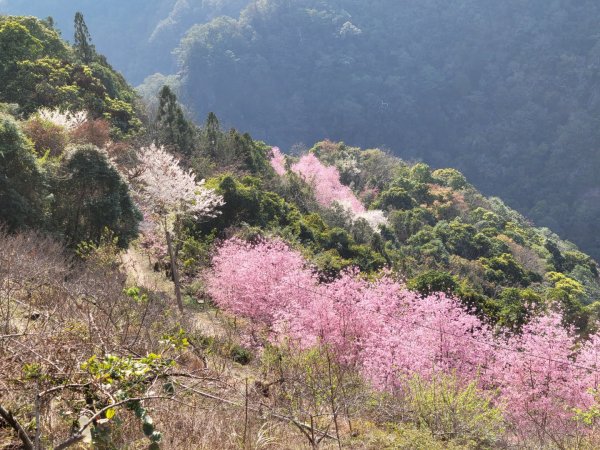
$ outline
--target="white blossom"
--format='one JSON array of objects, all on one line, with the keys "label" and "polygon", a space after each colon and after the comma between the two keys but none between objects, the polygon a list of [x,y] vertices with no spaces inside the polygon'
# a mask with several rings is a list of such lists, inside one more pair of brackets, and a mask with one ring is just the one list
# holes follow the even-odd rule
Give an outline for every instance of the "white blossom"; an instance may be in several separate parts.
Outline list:
[{"label": "white blossom", "polygon": [[374,231],[378,231],[380,226],[387,224],[387,219],[385,216],[384,211],[380,210],[367,210],[367,211],[355,215],[355,219],[362,219],[366,220],[369,225]]},{"label": "white blossom", "polygon": [[179,160],[169,153],[162,147],[157,147],[153,144],[141,149],[138,154],[141,172],[138,179],[143,183],[142,194],[145,202],[155,214],[166,215],[188,214],[197,218],[214,217],[219,213],[216,209],[224,204],[222,197],[211,190],[204,187],[204,180],[197,182],[195,175],[191,170],[187,171],[183,170],[179,164]]},{"label": "white blossom", "polygon": [[42,108],[37,111],[37,115],[43,120],[49,121],[56,125],[63,127],[70,131],[83,124],[88,118],[88,114],[86,111],[68,112],[62,112],[56,109]]}]

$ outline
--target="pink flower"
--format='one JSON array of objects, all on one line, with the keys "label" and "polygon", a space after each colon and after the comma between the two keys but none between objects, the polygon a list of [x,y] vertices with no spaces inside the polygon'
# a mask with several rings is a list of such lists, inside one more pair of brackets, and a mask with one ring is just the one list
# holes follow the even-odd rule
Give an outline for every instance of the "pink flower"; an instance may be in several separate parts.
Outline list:
[{"label": "pink flower", "polygon": [[274,170],[279,176],[283,176],[286,172],[285,165],[285,158],[284,156],[278,147],[272,147],[272,157],[270,161],[272,166]]}]

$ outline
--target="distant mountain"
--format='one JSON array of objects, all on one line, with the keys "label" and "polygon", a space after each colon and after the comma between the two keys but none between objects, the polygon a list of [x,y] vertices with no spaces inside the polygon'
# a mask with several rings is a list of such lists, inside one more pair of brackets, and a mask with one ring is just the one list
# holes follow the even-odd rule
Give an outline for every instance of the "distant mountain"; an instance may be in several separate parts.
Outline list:
[{"label": "distant mountain", "polygon": [[153,115],[120,73],[89,43],[86,22],[77,14],[74,44],[62,40],[50,19],[1,15],[0,20],[0,412],[1,448],[56,448],[94,447],[167,449],[326,448],[469,450],[476,448],[600,448],[598,380],[600,353],[600,272],[596,261],[546,228],[538,228],[497,198],[484,197],[457,169],[434,169],[423,163],[408,162],[379,149],[363,149],[327,140],[289,154],[221,124],[212,112],[201,127],[189,121],[170,87],[161,87]]},{"label": "distant mountain", "polygon": [[597,25],[600,3],[594,1],[540,0],[464,0],[449,2],[423,0],[366,2],[362,0],[264,0],[252,2],[238,20],[222,18],[192,27],[179,46],[181,94],[185,103],[201,117],[213,110],[224,122],[247,130],[257,137],[287,147],[299,142],[308,144],[324,137],[366,147],[384,146],[406,159],[422,160],[436,167],[454,166],[464,172],[475,185],[489,195],[497,195],[535,221],[576,242],[595,257],[600,258],[600,150],[600,36]]},{"label": "distant mountain", "polygon": [[173,72],[176,68],[175,61],[171,54],[181,38],[191,25],[204,22],[219,15],[228,14],[236,15],[247,4],[247,0],[129,0],[125,1],[107,0],[103,1],[85,0],[66,1],[60,0],[0,0],[0,14],[31,15],[42,18],[51,16],[57,28],[61,30],[63,37],[72,41],[73,17],[78,10],[83,13],[91,32],[93,40],[99,51],[107,56],[118,70],[122,72],[131,83],[139,83],[147,76],[157,72]]}]

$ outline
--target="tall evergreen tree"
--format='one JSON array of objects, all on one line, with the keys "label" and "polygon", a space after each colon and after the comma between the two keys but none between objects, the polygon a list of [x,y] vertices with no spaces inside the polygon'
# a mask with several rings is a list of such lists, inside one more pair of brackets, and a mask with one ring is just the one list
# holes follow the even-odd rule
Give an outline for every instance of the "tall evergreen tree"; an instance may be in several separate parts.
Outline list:
[{"label": "tall evergreen tree", "polygon": [[161,90],[159,94],[159,108],[155,124],[158,135],[158,143],[168,148],[174,149],[182,154],[187,156],[191,155],[195,145],[195,131],[194,127],[186,118],[178,102],[175,94],[166,84]]},{"label": "tall evergreen tree", "polygon": [[213,157],[215,157],[217,153],[219,132],[220,132],[220,126],[218,118],[214,112],[209,112],[205,125],[205,136],[208,142],[210,155]]},{"label": "tall evergreen tree", "polygon": [[76,12],[74,22],[74,45],[77,53],[84,63],[88,63],[92,61],[95,54],[95,48],[91,43],[92,39],[82,13],[80,12]]}]

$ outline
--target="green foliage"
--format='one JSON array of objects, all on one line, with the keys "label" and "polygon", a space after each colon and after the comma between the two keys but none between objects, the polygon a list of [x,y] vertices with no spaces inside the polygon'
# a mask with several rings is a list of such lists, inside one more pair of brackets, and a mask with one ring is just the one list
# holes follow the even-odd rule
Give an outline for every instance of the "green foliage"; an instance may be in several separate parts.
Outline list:
[{"label": "green foliage", "polygon": [[401,423],[401,424],[393,423],[378,427],[371,425],[367,427],[361,427],[362,432],[356,440],[359,443],[367,445],[367,448],[387,450],[464,450],[465,447],[457,445],[452,442],[435,438],[428,429],[420,428],[414,425]]},{"label": "green foliage", "polygon": [[114,127],[113,135],[121,139],[133,136],[141,129],[142,123],[138,117],[134,106],[131,101],[126,100],[122,100],[118,98],[114,99],[107,96],[104,99],[104,104],[101,105],[102,116],[106,119],[111,122]]},{"label": "green foliage", "polygon": [[138,303],[146,303],[148,300],[148,294],[142,291],[139,287],[135,286],[133,286],[123,290],[123,293],[128,297],[132,299]]},{"label": "green foliage", "polygon": [[408,281],[407,286],[410,289],[418,292],[425,296],[438,292],[441,292],[449,294],[453,294],[457,291],[458,285],[456,278],[449,273],[441,271],[434,271],[425,272]]},{"label": "green foliage", "polygon": [[[226,171],[238,174],[250,174],[256,176],[270,177],[274,174],[270,164],[271,147],[262,142],[253,140],[248,133],[243,134],[232,128],[227,132],[222,131],[217,116],[213,113],[209,113],[203,128],[194,132],[193,151],[188,155],[190,165],[196,173],[206,178],[214,174],[215,170],[219,168],[221,173]],[[174,136],[169,139],[176,143],[184,136],[188,136],[186,140],[190,140],[189,128],[183,123],[185,119],[181,118],[173,121],[177,130]],[[175,108],[174,112],[163,116],[167,118],[171,116],[176,118],[178,115]]]},{"label": "green foliage", "polygon": [[11,79],[7,81],[7,89],[3,96],[6,100],[19,103],[23,112],[27,114],[31,114],[41,107],[70,109],[74,111],[88,109],[95,111],[101,110],[104,93],[104,88],[100,82],[94,78],[90,69],[86,66],[71,63],[51,57],[43,57],[35,60],[22,60],[17,63],[17,69]]},{"label": "green foliage", "polygon": [[24,60],[36,57],[42,51],[42,45],[40,41],[31,35],[26,27],[14,20],[4,21],[0,23],[0,54],[2,57],[0,65],[1,75],[1,80],[5,83],[11,73],[15,71],[18,62]]},{"label": "green foliage", "polygon": [[126,248],[131,240],[137,236],[137,226],[142,217],[130,197],[127,186],[118,173],[109,163],[105,155],[93,146],[85,145],[73,149],[62,161],[53,184],[55,200],[52,210],[52,220],[54,228],[66,237],[68,243],[74,246],[83,241],[100,242],[103,231],[107,226],[118,239],[118,245],[122,248]]},{"label": "green foliage", "polygon": [[215,188],[217,192],[223,196],[225,204],[221,209],[222,213],[217,217],[201,225],[202,229],[209,231],[213,229],[221,231],[229,227],[243,223],[253,226],[267,227],[297,227],[300,215],[296,207],[274,193],[261,190],[261,180],[248,176],[239,180],[228,174],[207,182],[207,187]]},{"label": "green foliage", "polygon": [[134,393],[138,390],[143,388],[139,383],[147,376],[160,369],[173,366],[173,361],[164,358],[159,355],[153,354],[148,354],[147,356],[139,358],[122,358],[115,355],[107,355],[101,358],[94,356],[81,365],[81,369],[87,372],[96,380],[105,384],[111,385],[117,383],[123,387],[127,386],[134,390],[128,394]]},{"label": "green foliage", "polygon": [[0,113],[0,220],[12,231],[25,227],[36,228],[44,219],[45,208],[47,202],[45,194],[46,190],[44,175],[38,164],[31,144],[23,134],[14,119],[7,115]]},{"label": "green foliage", "polygon": [[414,207],[416,203],[414,199],[409,195],[405,189],[398,187],[392,187],[385,191],[379,196],[378,200],[373,203],[373,208],[380,209],[410,210]]},{"label": "green foliage", "polygon": [[119,264],[118,257],[122,249],[119,245],[119,238],[109,228],[105,227],[102,231],[98,242],[90,241],[82,241],[76,247],[75,252],[81,259],[98,268],[111,269],[115,269]]},{"label": "green foliage", "polygon": [[580,330],[584,330],[589,326],[587,313],[583,306],[585,295],[585,290],[582,284],[562,273],[554,272],[550,272],[545,275],[552,287],[547,292],[548,299],[552,302],[556,302],[563,313],[565,322],[575,324]]},{"label": "green foliage", "polygon": [[426,380],[416,377],[408,381],[407,405],[416,424],[429,430],[433,436],[442,436],[444,440],[469,448],[493,448],[499,441],[504,431],[504,423],[502,410],[498,407],[493,405],[492,400],[479,390],[475,381],[463,386],[461,382],[454,377],[440,374],[434,376],[432,380]]},{"label": "green foliage", "polygon": [[[174,362],[159,355],[149,353],[146,357],[134,358],[128,357],[124,358],[109,354],[102,358],[94,356],[81,365],[81,369],[89,374],[97,383],[101,383],[106,388],[115,390],[115,400],[120,401],[126,400],[125,404],[128,409],[134,412],[135,416],[141,421],[143,434],[151,441],[150,448],[156,448],[163,437],[155,428],[154,422],[148,411],[136,397],[143,394],[146,380],[173,366]],[[109,439],[110,428],[99,426],[95,423],[93,435],[97,441]],[[104,414],[106,421],[116,421],[116,408],[108,408]],[[172,389],[166,387],[167,394],[172,394]]]},{"label": "green foliage", "polygon": [[232,345],[230,351],[230,356],[233,361],[237,363],[242,365],[246,365],[250,363],[252,359],[252,355],[251,351],[239,345]]},{"label": "green foliage", "polygon": [[206,236],[202,236],[198,238],[192,236],[182,237],[180,245],[180,257],[183,264],[183,269],[185,273],[192,277],[193,277],[204,267],[208,266],[210,262],[212,245],[214,242],[216,235],[216,231]]},{"label": "green foliage", "polygon": [[172,334],[166,334],[162,336],[161,343],[165,344],[177,351],[181,351],[186,349],[190,346],[189,339],[187,334],[183,329],[179,329],[176,333]]},{"label": "green foliage", "polygon": [[75,52],[61,40],[57,32],[46,22],[30,17],[4,17],[0,18],[0,50],[4,46],[6,51],[0,51],[0,101],[18,103],[23,114],[28,115],[43,107],[75,111],[88,110],[94,118],[105,117],[113,124],[115,136],[121,137],[135,134],[142,127],[134,106],[136,96],[124,79],[111,68],[103,57],[96,54],[86,38],[87,30],[82,18],[77,23]]},{"label": "green foliage", "polygon": [[41,365],[36,363],[28,363],[24,364],[22,370],[24,380],[39,380],[45,377]]},{"label": "green foliage", "polygon": [[444,186],[451,188],[455,190],[460,190],[465,188],[469,186],[466,179],[464,175],[455,169],[446,168],[436,170],[432,173],[432,177],[434,181]]},{"label": "green foliage", "polygon": [[589,256],[584,254],[579,251],[566,251],[563,256],[562,263],[562,267],[563,271],[567,272],[571,272],[575,270],[578,266],[588,269],[593,275],[597,277],[599,275],[597,263]]},{"label": "green foliage", "polygon": [[594,399],[593,403],[586,409],[578,409],[575,411],[576,415],[575,419],[587,426],[595,426],[600,419],[600,393],[596,388],[590,392]]},{"label": "green foliage", "polygon": [[467,259],[476,259],[490,254],[493,250],[493,245],[490,239],[484,235],[477,232],[476,228],[469,224],[464,223],[458,219],[448,222],[440,221],[434,228],[434,235],[439,238],[450,252]]},{"label": "green foliage", "polygon": [[510,253],[503,253],[501,255],[487,259],[482,259],[482,264],[486,270],[485,275],[487,280],[496,283],[504,284],[505,283],[515,286],[522,286],[526,287],[530,284],[530,280],[525,270],[518,263]]},{"label": "green foliage", "polygon": [[540,295],[531,289],[505,288],[499,296],[498,301],[500,308],[497,314],[498,318],[498,324],[507,328],[517,330],[528,321],[529,317],[539,311],[545,305]]},{"label": "green foliage", "polygon": [[394,211],[390,213],[389,218],[390,224],[394,231],[396,238],[400,242],[404,242],[406,241],[426,225],[434,226],[435,222],[435,219],[433,215],[429,210],[422,208],[415,208],[407,211]]}]

